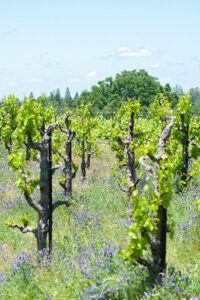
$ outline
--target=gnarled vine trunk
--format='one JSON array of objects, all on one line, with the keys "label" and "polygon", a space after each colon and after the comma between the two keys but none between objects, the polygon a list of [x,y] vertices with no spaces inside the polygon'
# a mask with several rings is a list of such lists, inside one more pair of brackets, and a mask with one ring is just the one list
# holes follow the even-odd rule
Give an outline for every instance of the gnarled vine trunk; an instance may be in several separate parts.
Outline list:
[{"label": "gnarled vine trunk", "polygon": [[89,144],[89,147],[87,142],[87,146],[88,150],[87,148],[86,161],[86,165],[85,163],[86,167],[86,168],[90,168],[91,160],[91,156],[92,154],[91,149],[92,151],[91,146],[91,144]]},{"label": "gnarled vine trunk", "polygon": [[153,267],[151,270],[152,275],[156,277],[161,273],[165,273],[166,267],[166,249],[167,229],[167,209],[161,205],[158,209],[158,213],[157,215],[158,221],[156,229],[156,234],[151,244],[151,249],[153,261],[152,265]]},{"label": "gnarled vine trunk", "polygon": [[75,133],[70,130],[70,127],[71,121],[69,118],[69,116],[66,116],[65,119],[66,130],[61,127],[60,128],[62,132],[66,134],[66,138],[64,146],[65,152],[63,156],[58,150],[58,153],[64,162],[64,167],[62,170],[64,174],[64,182],[59,181],[62,188],[63,188],[65,196],[66,195],[71,195],[72,193],[72,180],[76,175],[76,169],[73,174],[72,169],[72,141],[75,135]]},{"label": "gnarled vine trunk", "polygon": [[[41,142],[33,142],[30,133],[28,136],[28,140],[27,142],[30,148],[40,151],[40,177],[39,181],[40,191],[40,199],[38,203],[34,202],[29,193],[28,189],[25,188],[24,195],[29,206],[33,208],[38,214],[38,223],[37,228],[31,228],[30,226],[24,225],[20,226],[16,224],[12,224],[11,227],[20,229],[19,230],[23,233],[31,232],[35,235],[37,243],[37,247],[38,251],[40,251],[47,248],[47,235],[49,232],[49,223],[50,215],[57,207],[61,205],[65,205],[69,206],[69,201],[57,201],[51,205],[51,212],[49,206],[49,200],[51,200],[51,196],[50,193],[52,193],[51,186],[51,171],[52,171],[50,158],[49,151],[49,140],[53,131],[57,126],[59,124],[55,123],[53,124],[49,124],[46,129],[44,127],[40,131],[41,138]],[[29,178],[24,172],[23,175],[25,183],[25,186],[28,185]]]},{"label": "gnarled vine trunk", "polygon": [[65,184],[64,193],[65,195],[73,193],[72,192],[72,147],[71,142],[65,144],[65,164],[64,168],[65,178]]},{"label": "gnarled vine trunk", "polygon": [[121,139],[121,141],[125,146],[126,167],[127,186],[125,189],[121,189],[126,192],[129,198],[129,218],[131,223],[133,220],[133,203],[131,197],[133,190],[136,186],[137,182],[136,170],[135,157],[135,150],[133,146],[131,146],[131,143],[133,143],[135,137],[139,136],[141,134],[134,134],[134,123],[135,125],[134,118],[134,113],[132,112],[129,119],[128,130],[128,134],[126,139]]},{"label": "gnarled vine trunk", "polygon": [[38,251],[42,251],[43,249],[47,249],[47,242],[48,224],[48,216],[46,215],[40,215],[38,219],[38,226],[36,230],[35,235],[37,243],[37,249]]},{"label": "gnarled vine trunk", "polygon": [[156,197],[158,197],[160,204],[158,208],[157,213],[155,217],[157,221],[155,231],[155,236],[151,238],[147,235],[148,240],[152,255],[152,261],[149,265],[149,269],[151,273],[153,278],[156,279],[160,273],[165,273],[166,267],[166,253],[167,231],[167,209],[164,204],[166,195],[160,193],[160,184],[163,186],[168,179],[166,176],[163,176],[162,182],[160,183],[158,174],[160,170],[163,170],[161,166],[162,155],[167,152],[166,145],[170,137],[172,128],[174,124],[174,120],[172,117],[169,123],[162,131],[157,148],[155,155],[150,155],[149,157],[155,165],[151,166],[145,163],[147,157],[143,156],[139,159],[141,166],[146,170],[152,173],[154,177],[155,181],[155,186],[154,188]]},{"label": "gnarled vine trunk", "polygon": [[50,174],[49,150],[48,145],[49,147],[49,141],[48,139],[42,142],[42,147],[40,153],[40,199],[39,203],[43,209],[41,214],[39,214],[37,231],[35,235],[37,240],[37,246],[38,250],[47,249],[47,234],[49,230],[49,224],[48,226],[49,218],[49,210],[50,188],[50,183],[51,185]]},{"label": "gnarled vine trunk", "polygon": [[85,182],[86,174],[86,169],[85,154],[85,143],[84,139],[81,143],[82,145],[81,149],[82,153],[81,158],[81,178],[83,184]]}]

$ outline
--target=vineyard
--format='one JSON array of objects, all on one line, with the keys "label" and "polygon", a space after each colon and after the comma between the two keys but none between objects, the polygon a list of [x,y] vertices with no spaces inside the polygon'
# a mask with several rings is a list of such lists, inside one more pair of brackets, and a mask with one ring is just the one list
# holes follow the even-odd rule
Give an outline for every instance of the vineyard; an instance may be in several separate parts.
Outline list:
[{"label": "vineyard", "polygon": [[170,100],[165,93],[159,93],[146,110],[139,100],[128,98],[120,103],[116,111],[104,115],[95,109],[93,101],[81,102],[74,108],[65,106],[61,113],[48,103],[44,95],[36,100],[30,97],[20,102],[11,94],[2,101],[0,109],[0,166],[1,170],[0,183],[0,299],[147,299],[185,299],[200,295],[199,277],[200,273],[200,242],[199,225],[200,196],[199,187],[200,127],[199,116],[193,112],[189,94],[180,96],[176,103]]}]

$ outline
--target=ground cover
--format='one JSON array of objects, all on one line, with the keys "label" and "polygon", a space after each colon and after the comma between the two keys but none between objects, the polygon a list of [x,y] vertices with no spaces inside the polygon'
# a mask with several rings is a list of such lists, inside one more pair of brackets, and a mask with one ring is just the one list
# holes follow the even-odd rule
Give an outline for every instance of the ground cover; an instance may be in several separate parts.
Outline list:
[{"label": "ground cover", "polygon": [[[15,186],[16,174],[10,171],[6,161],[5,152],[1,153],[0,174],[0,299],[119,299],[181,299],[200,294],[200,286],[199,282],[200,274],[200,239],[199,228],[200,224],[198,211],[194,204],[200,195],[200,190],[198,184],[198,178],[184,193],[174,194],[171,208],[175,224],[175,234],[173,239],[168,238],[167,260],[168,264],[168,270],[166,276],[153,288],[150,283],[147,272],[122,260],[118,255],[118,250],[126,245],[127,233],[129,225],[128,216],[129,203],[127,198],[119,188],[111,174],[111,168],[115,167],[116,161],[107,144],[103,145],[101,155],[92,159],[91,168],[88,172],[88,178],[85,184],[81,185],[80,173],[76,178],[74,184],[74,194],[73,199],[74,205],[68,208],[62,206],[54,213],[53,224],[53,254],[49,257],[46,251],[36,253],[36,244],[34,236],[30,234],[23,234],[17,230],[13,230],[5,226],[11,219],[19,224],[22,218],[26,218],[30,220],[32,226],[36,225],[36,214],[29,207]],[[54,179],[54,187],[53,200],[63,200],[64,196],[58,184],[58,174]],[[37,172],[36,165],[29,166]],[[39,196],[38,190],[35,196],[35,200]]]}]

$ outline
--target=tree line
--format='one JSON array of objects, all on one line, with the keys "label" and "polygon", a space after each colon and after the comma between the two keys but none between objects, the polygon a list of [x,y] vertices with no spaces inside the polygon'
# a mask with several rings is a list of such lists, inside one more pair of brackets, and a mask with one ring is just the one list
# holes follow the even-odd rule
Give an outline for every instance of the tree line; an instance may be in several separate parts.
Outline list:
[{"label": "tree line", "polygon": [[[121,105],[121,101],[126,101],[128,97],[133,100],[136,99],[140,99],[141,111],[144,115],[148,112],[149,108],[155,97],[161,93],[165,95],[174,107],[177,103],[178,97],[185,94],[183,88],[178,84],[172,88],[169,84],[161,85],[157,78],[150,75],[144,70],[138,70],[127,71],[125,70],[118,74],[114,78],[108,77],[92,86],[90,91],[85,90],[79,95],[77,91],[72,98],[69,87],[67,87],[63,97],[59,88],[53,91],[48,95],[46,95],[47,100],[45,105],[48,106],[53,105],[57,114],[62,114],[65,108],[67,107],[73,110],[82,103],[93,103],[92,110],[92,114],[102,114],[107,118],[112,117],[119,109]],[[199,113],[200,109],[200,89],[198,87],[189,89],[190,98],[194,113]],[[28,97],[37,100],[32,92],[31,92]]]}]

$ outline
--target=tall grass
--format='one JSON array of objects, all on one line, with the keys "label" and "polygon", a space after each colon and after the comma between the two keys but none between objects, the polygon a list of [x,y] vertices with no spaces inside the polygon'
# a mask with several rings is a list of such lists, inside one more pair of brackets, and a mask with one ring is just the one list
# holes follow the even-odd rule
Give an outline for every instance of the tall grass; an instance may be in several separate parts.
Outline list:
[{"label": "tall grass", "polygon": [[[36,226],[37,216],[29,207],[14,185],[16,175],[8,169],[5,162],[0,164],[1,171],[0,186],[0,299],[114,299],[178,299],[200,294],[199,272],[199,247],[200,243],[199,226],[199,214],[194,204],[195,200],[199,195],[199,188],[193,185],[183,194],[174,195],[171,211],[175,224],[175,234],[173,239],[168,239],[168,270],[166,276],[153,288],[148,280],[148,275],[146,271],[121,260],[118,255],[118,249],[126,245],[129,224],[128,217],[128,199],[119,189],[110,173],[110,168],[115,166],[115,160],[106,145],[104,156],[93,158],[91,168],[88,172],[88,179],[84,187],[80,185],[79,176],[74,183],[74,205],[69,208],[61,207],[55,211],[53,219],[53,254],[49,257],[46,251],[36,253],[36,242],[32,234],[23,234],[16,230],[8,229],[5,224],[11,219],[18,224],[23,216],[29,217],[32,226]],[[53,200],[63,199],[64,196],[58,184],[58,178],[55,178]],[[40,196],[36,192],[35,199]]]}]

